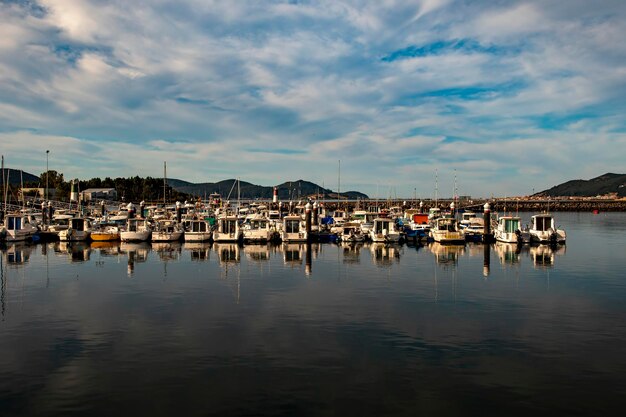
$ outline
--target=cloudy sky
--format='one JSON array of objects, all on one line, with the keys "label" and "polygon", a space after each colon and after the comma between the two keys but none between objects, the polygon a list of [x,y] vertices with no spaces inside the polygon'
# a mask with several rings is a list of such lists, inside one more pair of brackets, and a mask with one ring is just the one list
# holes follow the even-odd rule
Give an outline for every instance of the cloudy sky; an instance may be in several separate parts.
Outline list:
[{"label": "cloudy sky", "polygon": [[433,196],[437,171],[440,196],[452,195],[456,175],[459,195],[526,195],[574,178],[588,179],[609,172],[626,173],[626,1],[510,1],[391,0],[377,1],[41,0],[0,0],[0,150],[9,166],[37,174],[45,171],[46,149],[50,149],[49,166],[70,177],[163,176],[163,160],[168,162],[168,177],[200,182],[235,178],[266,186],[302,178],[336,189],[341,160],[341,190],[360,190],[372,196]]}]

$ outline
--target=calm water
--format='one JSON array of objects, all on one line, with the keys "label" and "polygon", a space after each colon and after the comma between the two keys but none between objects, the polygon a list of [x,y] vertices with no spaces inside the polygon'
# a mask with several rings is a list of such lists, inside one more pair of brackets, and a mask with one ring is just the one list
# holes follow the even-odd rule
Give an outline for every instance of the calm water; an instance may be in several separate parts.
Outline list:
[{"label": "calm water", "polygon": [[626,399],[626,213],[589,214],[557,213],[557,221],[568,233],[567,246],[555,250],[545,247],[527,247],[519,251],[505,245],[452,247],[379,246],[297,245],[261,246],[163,244],[65,245],[8,246],[2,249],[0,345],[0,415],[176,415],[531,415],[543,411],[571,415],[622,414]]}]

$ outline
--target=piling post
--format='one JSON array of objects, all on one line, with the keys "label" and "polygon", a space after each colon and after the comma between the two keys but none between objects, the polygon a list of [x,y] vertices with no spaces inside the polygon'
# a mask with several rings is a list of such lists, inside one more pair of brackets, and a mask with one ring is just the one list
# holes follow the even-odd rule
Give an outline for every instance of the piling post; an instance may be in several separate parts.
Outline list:
[{"label": "piling post", "polygon": [[[42,216],[42,223],[43,225],[47,225],[48,224],[47,219],[47,211],[46,209],[47,205],[45,201],[44,200],[41,204]],[[0,220],[2,220],[1,217]]]},{"label": "piling post", "polygon": [[142,200],[140,203],[140,210],[139,217],[143,219],[144,217],[145,219],[145,212],[144,214],[145,206],[145,201]]},{"label": "piling post", "polygon": [[484,215],[483,219],[484,219],[483,242],[487,243],[491,242],[491,219],[490,206],[488,202],[484,204]]},{"label": "piling post", "polygon": [[424,213],[424,205],[423,201],[420,201],[419,206],[419,213],[422,214]]},{"label": "piling post", "polygon": [[176,201],[176,221],[179,223],[181,223],[182,219],[182,214],[181,203],[178,201]]},{"label": "piling post", "polygon": [[310,242],[311,238],[311,209],[312,207],[309,201],[305,206],[305,228],[307,236],[306,235],[307,242]]},{"label": "piling post", "polygon": [[451,216],[454,218],[456,218],[455,205],[455,204],[453,201],[450,205]]},{"label": "piling post", "polygon": [[101,216],[104,217],[105,215],[106,209],[105,205],[105,201],[103,200],[101,200]]},{"label": "piling post", "polygon": [[318,211],[319,209],[319,205],[317,201],[315,201],[313,205],[313,210],[312,221],[313,225],[317,226],[319,222],[319,216]]}]

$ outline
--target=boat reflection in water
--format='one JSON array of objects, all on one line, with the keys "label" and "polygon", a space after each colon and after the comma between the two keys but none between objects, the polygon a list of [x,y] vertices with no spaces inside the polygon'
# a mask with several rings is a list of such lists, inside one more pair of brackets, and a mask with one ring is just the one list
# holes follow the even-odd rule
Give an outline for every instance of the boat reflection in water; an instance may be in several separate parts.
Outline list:
[{"label": "boat reflection in water", "polygon": [[100,255],[105,257],[110,256],[117,256],[121,254],[120,247],[120,243],[117,241],[92,241],[89,247],[93,250],[98,250]]},{"label": "boat reflection in water", "polygon": [[19,242],[17,243],[9,244],[4,252],[5,252],[7,264],[11,266],[19,266],[23,265],[29,261],[31,254],[33,246],[29,245],[24,242]]},{"label": "boat reflection in water", "polygon": [[184,242],[183,249],[190,252],[191,261],[208,261],[210,258],[211,244],[207,242]]},{"label": "boat reflection in water", "polygon": [[172,261],[179,261],[182,250],[182,244],[179,242],[153,242],[151,245],[152,250],[156,252],[160,259],[165,262]]},{"label": "boat reflection in water", "polygon": [[453,245],[441,244],[437,242],[431,242],[427,247],[435,256],[437,264],[438,264],[444,267],[453,267],[455,268],[458,264],[459,257],[465,253],[465,245]]},{"label": "boat reflection in water", "polygon": [[538,269],[548,268],[552,268],[555,263],[555,255],[561,255],[565,254],[566,247],[561,245],[558,246],[554,245],[534,245],[529,247],[530,256],[533,262],[534,267]]},{"label": "boat reflection in water", "polygon": [[514,243],[507,243],[498,241],[494,245],[494,250],[498,257],[501,264],[504,265],[517,265],[520,263],[522,251],[524,250],[524,246],[520,244]]},{"label": "boat reflection in water", "polygon": [[217,253],[220,265],[225,266],[232,264],[236,264],[240,262],[240,246],[236,243],[215,243],[214,246]]},{"label": "boat reflection in water", "polygon": [[365,245],[362,243],[342,242],[341,246],[343,253],[343,264],[356,264],[360,263],[360,256],[361,248]]},{"label": "boat reflection in water", "polygon": [[386,267],[391,266],[394,262],[398,263],[400,258],[400,247],[396,245],[392,244],[378,243],[371,243],[370,248],[374,265],[381,267]]},{"label": "boat reflection in water", "polygon": [[261,244],[257,245],[246,245],[243,249],[247,259],[254,262],[266,262],[270,260],[270,256],[271,254],[270,250],[270,246],[266,244]]},{"label": "boat reflection in water", "polygon": [[132,243],[128,242],[120,242],[120,252],[125,253],[128,258],[127,265],[127,273],[129,277],[133,275],[136,263],[143,263],[147,261],[150,250],[151,252],[151,247],[149,243],[145,242]]},{"label": "boat reflection in water", "polygon": [[61,241],[56,243],[54,248],[55,252],[62,254],[67,254],[71,262],[85,262],[90,260],[91,247],[90,244],[84,241],[77,241],[71,242],[65,241]]},{"label": "boat reflection in water", "polygon": [[294,266],[298,266],[302,264],[306,243],[283,243],[282,247],[283,253],[283,260],[286,265]]}]

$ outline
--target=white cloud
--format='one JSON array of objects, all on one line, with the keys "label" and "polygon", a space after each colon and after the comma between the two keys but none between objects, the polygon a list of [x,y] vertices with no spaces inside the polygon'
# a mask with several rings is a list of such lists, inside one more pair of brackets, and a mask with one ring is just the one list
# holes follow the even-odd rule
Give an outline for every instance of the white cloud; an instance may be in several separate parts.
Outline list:
[{"label": "white cloud", "polygon": [[[344,161],[346,179],[360,185],[393,184],[406,193],[412,193],[416,175],[456,168],[470,194],[482,193],[487,175],[494,179],[488,186],[496,193],[509,189],[521,172],[530,178],[517,184],[517,194],[580,176],[582,170],[590,176],[621,169],[626,158],[624,143],[623,96],[626,92],[626,47],[620,38],[626,30],[625,6],[618,2],[573,2],[561,5],[542,2],[462,3],[439,0],[366,2],[356,1],[328,1],[304,4],[202,1],[186,1],[176,5],[157,0],[144,3],[42,0],[47,13],[31,13],[14,3],[0,5],[0,114],[2,150],[10,159],[35,169],[40,163],[10,137],[38,147],[45,143],[73,144],[57,161],[72,176],[159,175],[162,160],[169,160],[184,180],[207,181],[248,174],[266,185],[297,178],[334,179],[337,159]],[[381,58],[414,47],[414,55],[383,62]],[[589,143],[599,143],[614,150],[609,156]]]}]

